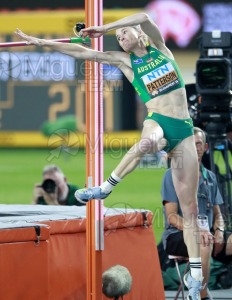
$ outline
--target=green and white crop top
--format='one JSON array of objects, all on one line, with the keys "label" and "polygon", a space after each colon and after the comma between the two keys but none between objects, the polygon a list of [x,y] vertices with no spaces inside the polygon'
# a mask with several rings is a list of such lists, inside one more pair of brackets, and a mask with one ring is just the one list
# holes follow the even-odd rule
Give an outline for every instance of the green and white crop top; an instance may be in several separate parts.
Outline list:
[{"label": "green and white crop top", "polygon": [[143,101],[145,103],[154,98],[185,86],[184,82],[179,69],[175,61],[169,58],[161,52],[155,48],[148,46],[147,49],[149,53],[142,57],[138,57],[133,54],[134,53],[130,54],[132,68],[134,72],[134,79],[132,83],[136,91]]}]

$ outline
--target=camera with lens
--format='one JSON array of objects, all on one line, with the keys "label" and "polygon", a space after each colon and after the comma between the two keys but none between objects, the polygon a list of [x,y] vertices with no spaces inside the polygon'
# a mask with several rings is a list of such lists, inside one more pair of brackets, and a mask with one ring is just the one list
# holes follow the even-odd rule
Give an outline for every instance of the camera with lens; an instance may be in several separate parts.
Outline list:
[{"label": "camera with lens", "polygon": [[[227,224],[231,221],[230,217],[232,212],[231,182],[232,174],[229,158],[229,144],[227,136],[227,129],[232,120],[232,33],[218,30],[214,30],[211,32],[203,32],[199,40],[200,57],[196,63],[196,77],[195,94],[193,89],[187,93],[189,112],[193,119],[195,126],[203,128],[206,132],[208,136],[210,168],[216,174],[221,194],[224,202],[223,206],[224,212],[230,211]],[[216,165],[214,158],[214,150],[221,151],[225,165],[223,170],[220,169],[220,165]]]},{"label": "camera with lens", "polygon": [[55,192],[56,186],[56,182],[54,180],[50,179],[45,179],[41,185],[41,186],[46,193],[50,194]]},{"label": "camera with lens", "polygon": [[[213,32],[203,32],[199,45],[200,47],[200,58],[197,62],[196,67],[196,88],[197,92],[200,96],[200,105],[197,107],[198,117],[203,122],[211,122],[219,124],[220,123],[224,124],[231,122],[232,108],[232,32],[222,32],[218,30],[214,30]],[[217,130],[220,132],[221,128]]]}]

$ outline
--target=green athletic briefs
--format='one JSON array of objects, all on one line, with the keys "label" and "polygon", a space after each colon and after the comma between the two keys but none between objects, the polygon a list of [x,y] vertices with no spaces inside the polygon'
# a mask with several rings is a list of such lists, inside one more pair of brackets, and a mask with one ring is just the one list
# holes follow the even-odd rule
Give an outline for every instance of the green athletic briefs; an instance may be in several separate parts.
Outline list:
[{"label": "green athletic briefs", "polygon": [[148,113],[148,116],[144,119],[146,120],[151,119],[157,122],[162,129],[164,133],[164,138],[166,139],[168,144],[166,146],[163,150],[167,152],[169,152],[175,148],[177,144],[178,144],[183,140],[188,137],[193,135],[194,134],[193,127],[193,123],[191,118],[185,119],[179,119],[173,118],[156,113]]}]

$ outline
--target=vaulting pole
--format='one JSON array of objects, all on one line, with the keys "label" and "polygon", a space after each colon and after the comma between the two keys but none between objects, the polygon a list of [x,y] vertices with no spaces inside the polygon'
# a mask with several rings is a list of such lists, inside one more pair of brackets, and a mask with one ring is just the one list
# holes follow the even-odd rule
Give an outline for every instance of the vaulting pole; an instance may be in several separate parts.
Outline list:
[{"label": "vaulting pole", "polygon": [[[103,75],[101,70],[102,66],[95,62],[87,62],[86,63],[86,128],[87,132],[86,155],[86,179],[88,187],[96,186],[101,184],[103,180],[103,90]],[[104,234],[103,211],[103,200],[91,200],[87,205],[86,233],[87,261],[87,300],[98,300],[102,298],[102,251],[104,248]],[[85,0],[86,27],[93,26],[102,25],[102,0]],[[92,49],[103,51],[103,44],[102,37],[98,39],[92,39]]]}]

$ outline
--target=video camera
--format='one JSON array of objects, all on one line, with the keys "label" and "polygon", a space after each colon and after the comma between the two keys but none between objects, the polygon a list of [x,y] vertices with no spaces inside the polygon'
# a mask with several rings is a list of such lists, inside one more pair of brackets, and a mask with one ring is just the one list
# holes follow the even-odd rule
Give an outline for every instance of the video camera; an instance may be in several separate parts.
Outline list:
[{"label": "video camera", "polygon": [[41,185],[41,186],[46,193],[50,194],[55,192],[56,186],[56,182],[54,180],[50,179],[45,179]]},{"label": "video camera", "polygon": [[198,121],[203,122],[224,123],[224,125],[231,122],[232,108],[232,103],[231,99],[232,95],[232,32],[223,32],[216,30],[212,32],[203,32],[199,42],[200,56],[196,64],[196,91],[199,96],[199,99],[196,110]]},{"label": "video camera", "polygon": [[[200,127],[206,131],[208,138],[210,166],[211,170],[216,174],[220,190],[224,201],[223,208],[225,214],[228,212],[232,213],[231,177],[232,173],[230,165],[228,152],[229,146],[226,129],[231,122],[232,114],[232,32],[222,32],[217,30],[212,32],[204,32],[200,39],[200,57],[196,64],[196,98],[192,100],[190,95],[188,98],[189,110],[194,122]],[[214,150],[221,151],[224,163],[224,171],[214,162]]]}]

